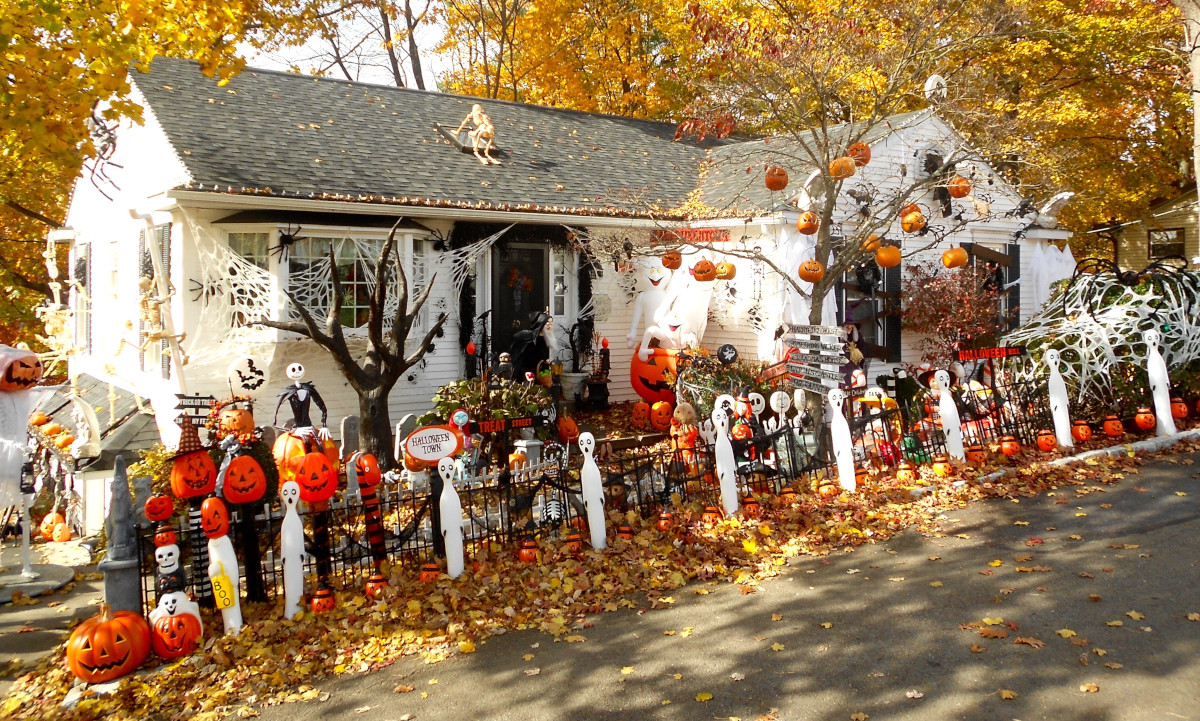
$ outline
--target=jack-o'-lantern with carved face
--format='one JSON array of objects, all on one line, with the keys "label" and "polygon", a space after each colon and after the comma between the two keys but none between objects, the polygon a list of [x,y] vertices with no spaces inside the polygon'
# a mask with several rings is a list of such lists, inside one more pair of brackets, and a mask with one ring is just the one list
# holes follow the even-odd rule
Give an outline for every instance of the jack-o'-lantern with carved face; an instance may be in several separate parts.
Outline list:
[{"label": "jack-o'-lantern with carved face", "polygon": [[309,453],[302,458],[297,471],[295,480],[300,484],[300,499],[309,503],[325,501],[333,496],[337,486],[338,473],[325,454],[321,453]]},{"label": "jack-o'-lantern with carved face", "polygon": [[692,268],[693,276],[695,280],[704,282],[716,280],[716,267],[710,260],[702,258],[695,263]]},{"label": "jack-o'-lantern with carved face", "polygon": [[31,351],[14,348],[0,344],[0,390],[7,391],[18,391],[25,390],[34,386],[41,380],[43,373],[43,364],[36,354]]},{"label": "jack-o'-lantern with carved face", "polygon": [[229,527],[229,519],[228,510],[225,504],[221,499],[213,497],[205,500],[201,506],[201,527],[207,538],[213,539],[227,535]]},{"label": "jack-o'-lantern with carved face", "polygon": [[267,488],[267,481],[264,471],[259,463],[252,457],[248,455],[242,455],[233,459],[227,468],[223,487],[224,498],[231,503],[249,503],[257,501],[263,497]]},{"label": "jack-o'-lantern with carved face", "polygon": [[658,431],[665,431],[670,428],[673,414],[673,409],[671,403],[664,401],[658,401],[651,406],[649,414],[649,422],[652,428]]},{"label": "jack-o'-lantern with carved face", "polygon": [[217,471],[214,463],[206,449],[183,454],[174,459],[170,476],[171,489],[177,498],[186,499],[207,495],[214,491]]},{"label": "jack-o'-lantern with carved face", "polygon": [[172,659],[190,655],[197,647],[202,636],[200,622],[190,612],[174,615],[166,615],[159,617],[152,627],[151,644],[155,654],[164,659]]},{"label": "jack-o'-lantern with carved face", "polygon": [[174,511],[174,505],[170,497],[163,495],[152,495],[145,501],[144,508],[146,518],[151,521],[163,521],[170,517]]},{"label": "jack-o'-lantern with carved face", "polygon": [[372,454],[364,453],[357,456],[355,460],[355,468],[360,485],[368,487],[374,487],[380,482],[382,475],[377,458]]},{"label": "jack-o'-lantern with carved face", "polygon": [[222,435],[239,435],[253,432],[255,428],[253,414],[249,410],[240,408],[226,407],[221,410],[218,419],[218,428]]},{"label": "jack-o'-lantern with carved face", "polygon": [[636,352],[631,360],[630,371],[630,379],[632,387],[639,396],[648,403],[663,401],[675,403],[675,382],[677,370],[677,350],[672,349],[652,348],[646,361],[641,361]]},{"label": "jack-o'-lantern with carved face", "polygon": [[633,425],[637,428],[647,428],[649,421],[650,405],[645,402],[638,402],[633,405],[631,412]]}]

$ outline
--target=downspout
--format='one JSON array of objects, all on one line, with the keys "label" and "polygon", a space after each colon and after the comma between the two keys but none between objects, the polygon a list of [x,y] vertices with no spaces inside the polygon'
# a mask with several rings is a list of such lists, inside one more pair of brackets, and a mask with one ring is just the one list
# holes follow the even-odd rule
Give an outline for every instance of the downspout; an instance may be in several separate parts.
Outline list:
[{"label": "downspout", "polygon": [[[162,268],[161,255],[161,248],[155,235],[152,231],[153,227],[152,217],[150,213],[142,214],[130,208],[130,217],[144,222],[147,247],[150,251],[152,265],[159,298],[168,298],[170,294],[170,282]],[[160,308],[160,316],[164,333],[168,341],[179,385],[179,393],[187,394],[186,383],[183,365],[183,355],[174,329],[172,304],[169,304],[165,312]]]}]

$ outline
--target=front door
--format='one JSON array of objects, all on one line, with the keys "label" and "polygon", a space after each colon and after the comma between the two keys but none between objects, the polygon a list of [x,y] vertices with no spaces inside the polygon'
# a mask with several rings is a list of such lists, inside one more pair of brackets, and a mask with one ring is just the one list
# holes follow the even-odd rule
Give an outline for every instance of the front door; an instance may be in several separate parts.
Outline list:
[{"label": "front door", "polygon": [[545,346],[538,335],[541,325],[538,314],[546,311],[549,305],[548,260],[548,246],[542,245],[511,243],[494,250],[491,281],[492,293],[492,334],[495,353],[509,352],[512,356],[516,378],[523,378],[524,372],[534,370],[539,360],[545,357]]}]

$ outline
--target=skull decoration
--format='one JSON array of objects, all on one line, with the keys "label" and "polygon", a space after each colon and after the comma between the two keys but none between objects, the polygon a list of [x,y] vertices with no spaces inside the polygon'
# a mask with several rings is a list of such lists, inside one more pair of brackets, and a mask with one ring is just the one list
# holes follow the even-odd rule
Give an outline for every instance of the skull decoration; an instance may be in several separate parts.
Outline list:
[{"label": "skull decoration", "polygon": [[157,547],[155,553],[155,560],[160,574],[168,574],[179,570],[180,552],[178,545],[172,543]]},{"label": "skull decoration", "polygon": [[290,363],[286,369],[286,376],[293,381],[301,381],[305,377],[306,371],[305,367],[300,363]]}]

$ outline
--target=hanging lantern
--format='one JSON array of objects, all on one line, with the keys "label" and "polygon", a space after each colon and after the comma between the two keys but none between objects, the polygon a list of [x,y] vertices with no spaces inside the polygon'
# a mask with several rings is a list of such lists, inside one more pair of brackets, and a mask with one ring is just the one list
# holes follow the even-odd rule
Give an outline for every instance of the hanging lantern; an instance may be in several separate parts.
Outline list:
[{"label": "hanging lantern", "polygon": [[915,211],[902,215],[901,226],[905,233],[916,233],[922,230],[926,227],[926,220],[924,214],[919,211]]},{"label": "hanging lantern", "polygon": [[682,263],[682,254],[678,251],[670,251],[663,254],[661,258],[661,262],[664,268],[669,269],[677,269],[681,267]]},{"label": "hanging lantern", "polygon": [[706,282],[715,280],[716,276],[716,267],[710,260],[702,258],[695,263],[692,268],[693,277],[698,281]]}]

